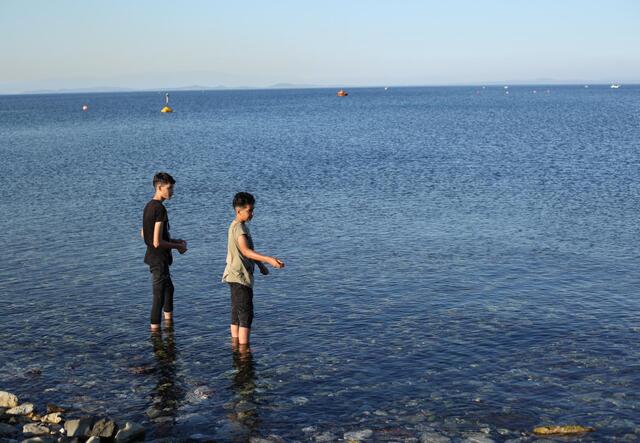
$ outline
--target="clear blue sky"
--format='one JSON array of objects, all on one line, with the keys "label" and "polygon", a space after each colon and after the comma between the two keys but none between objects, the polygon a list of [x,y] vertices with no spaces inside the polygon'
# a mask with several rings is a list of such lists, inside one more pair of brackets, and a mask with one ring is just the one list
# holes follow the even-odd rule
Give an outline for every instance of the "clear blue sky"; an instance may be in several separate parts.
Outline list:
[{"label": "clear blue sky", "polygon": [[297,1],[289,0],[255,1],[72,0],[0,0],[1,58],[0,93],[32,89],[107,86],[142,88],[163,88],[189,85],[266,86],[280,82],[323,85],[420,85],[553,80],[559,82],[640,82],[640,0],[505,0],[395,1],[349,0]]}]

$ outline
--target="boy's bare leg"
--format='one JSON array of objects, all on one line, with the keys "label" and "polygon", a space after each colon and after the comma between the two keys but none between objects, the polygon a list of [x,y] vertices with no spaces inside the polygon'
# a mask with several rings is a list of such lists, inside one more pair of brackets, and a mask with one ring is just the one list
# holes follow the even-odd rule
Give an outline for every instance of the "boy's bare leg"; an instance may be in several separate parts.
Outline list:
[{"label": "boy's bare leg", "polygon": [[237,325],[231,324],[230,327],[230,331],[232,339],[238,339],[239,333],[238,328],[239,330],[239,326]]},{"label": "boy's bare leg", "polygon": [[164,320],[167,322],[171,322],[172,320],[172,312],[164,312]]},{"label": "boy's bare leg", "polygon": [[243,327],[239,327],[239,332],[238,337],[240,346],[241,345],[249,345],[250,328]]},{"label": "boy's bare leg", "polygon": [[150,324],[150,328],[151,332],[156,332],[160,330],[160,324]]}]

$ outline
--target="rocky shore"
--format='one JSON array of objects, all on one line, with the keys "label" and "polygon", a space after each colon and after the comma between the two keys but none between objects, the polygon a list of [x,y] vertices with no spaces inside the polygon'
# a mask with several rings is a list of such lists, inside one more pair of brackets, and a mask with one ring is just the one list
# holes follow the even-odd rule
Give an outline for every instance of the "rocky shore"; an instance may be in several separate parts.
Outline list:
[{"label": "rocky shore", "polygon": [[110,442],[125,443],[143,440],[145,436],[145,427],[130,421],[118,422],[107,417],[95,417],[69,413],[63,408],[53,404],[47,404],[45,408],[39,409],[32,403],[21,403],[16,395],[5,391],[0,391],[0,442],[81,442],[95,443],[100,442]]}]

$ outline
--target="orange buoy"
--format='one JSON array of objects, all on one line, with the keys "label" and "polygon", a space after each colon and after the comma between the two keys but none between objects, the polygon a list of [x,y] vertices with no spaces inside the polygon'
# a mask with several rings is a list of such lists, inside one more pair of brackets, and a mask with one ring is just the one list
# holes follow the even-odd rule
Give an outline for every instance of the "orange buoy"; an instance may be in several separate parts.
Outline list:
[{"label": "orange buoy", "polygon": [[337,92],[337,96],[342,97],[348,96],[348,93],[342,89]]}]

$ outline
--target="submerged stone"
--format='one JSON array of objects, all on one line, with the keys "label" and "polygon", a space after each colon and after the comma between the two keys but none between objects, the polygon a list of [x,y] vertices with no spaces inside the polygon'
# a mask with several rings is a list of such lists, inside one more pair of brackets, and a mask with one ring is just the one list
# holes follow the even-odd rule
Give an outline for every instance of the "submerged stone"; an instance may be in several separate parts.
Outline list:
[{"label": "submerged stone", "polygon": [[365,440],[369,438],[373,435],[373,431],[370,429],[363,429],[365,430],[347,432],[343,435],[344,440],[351,441],[360,441]]},{"label": "submerged stone", "polygon": [[422,443],[451,443],[451,438],[447,437],[436,432],[424,432],[421,434],[420,441]]},{"label": "submerged stone", "polygon": [[59,406],[52,403],[47,403],[46,407],[47,411],[48,414],[55,413],[63,413],[67,411],[63,408]]},{"label": "submerged stone", "polygon": [[316,442],[321,443],[332,442],[337,440],[336,436],[330,432],[325,432],[323,433],[315,436],[314,439]]},{"label": "submerged stone", "polygon": [[465,443],[494,443],[494,440],[493,440],[485,435],[480,433],[476,434],[472,434],[467,436],[462,442]]},{"label": "submerged stone", "polygon": [[590,427],[586,427],[578,425],[567,425],[563,426],[546,426],[538,427],[534,428],[533,433],[537,435],[568,435],[585,433],[590,432],[594,432],[596,428]]}]

